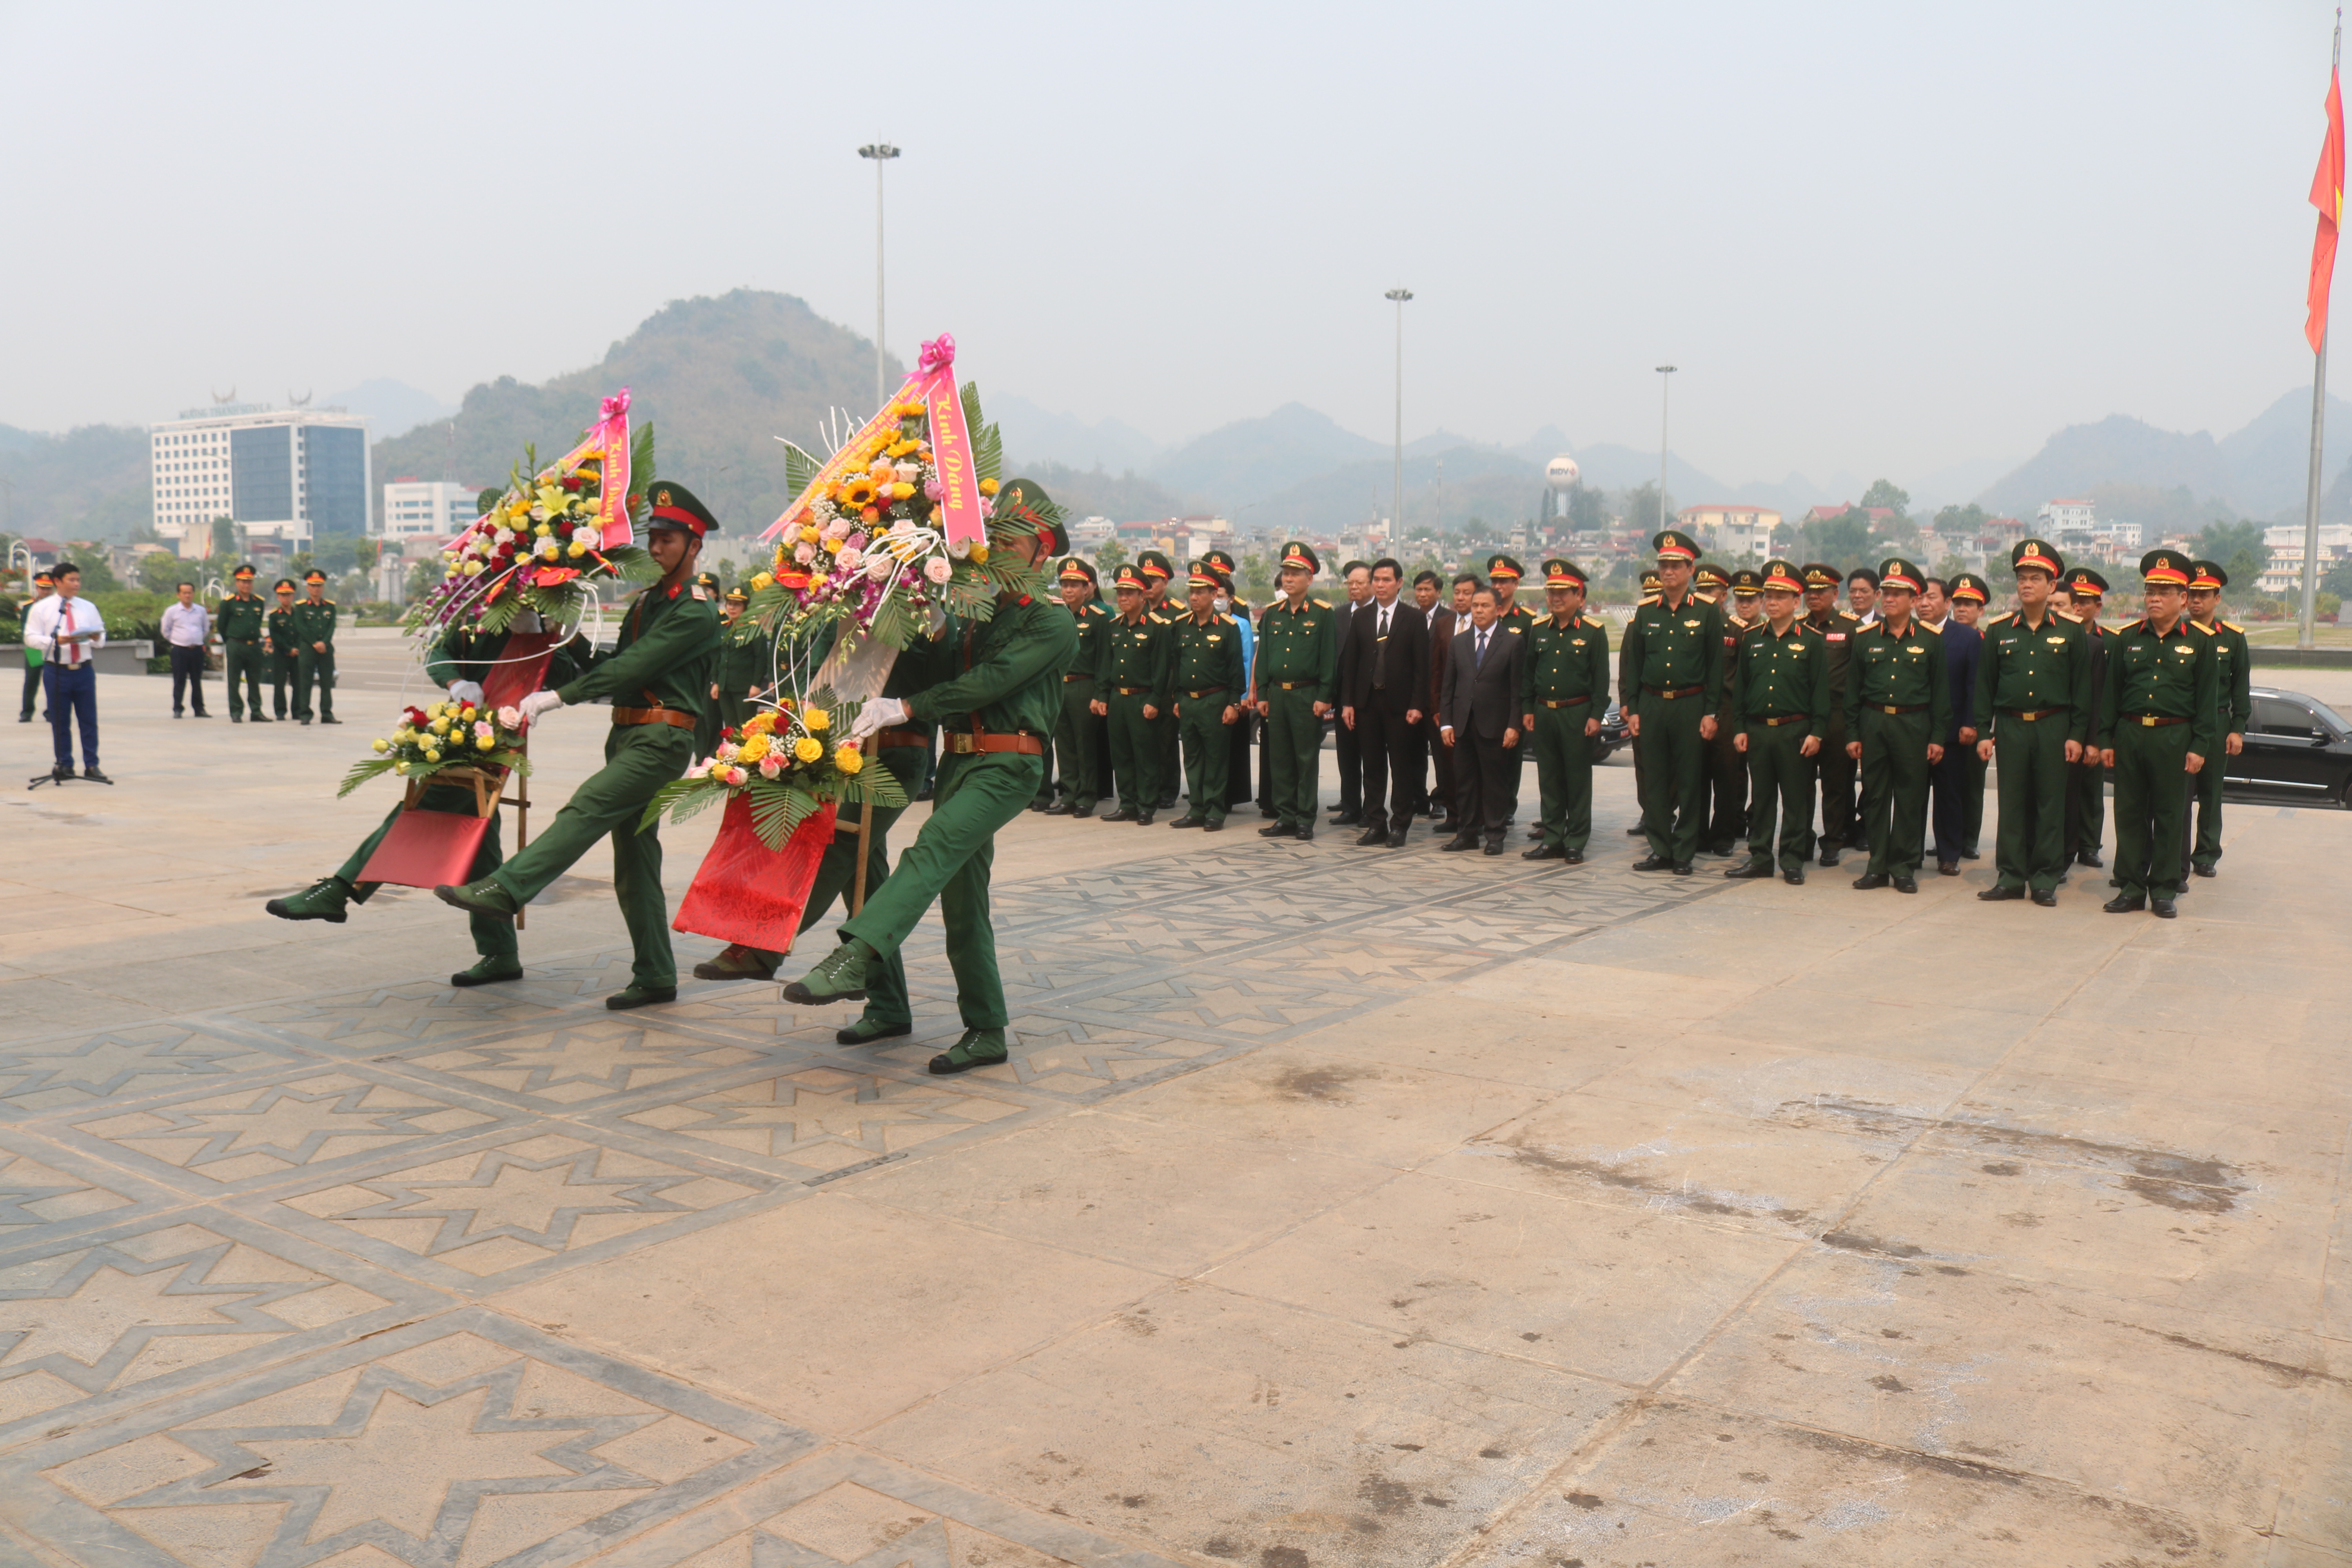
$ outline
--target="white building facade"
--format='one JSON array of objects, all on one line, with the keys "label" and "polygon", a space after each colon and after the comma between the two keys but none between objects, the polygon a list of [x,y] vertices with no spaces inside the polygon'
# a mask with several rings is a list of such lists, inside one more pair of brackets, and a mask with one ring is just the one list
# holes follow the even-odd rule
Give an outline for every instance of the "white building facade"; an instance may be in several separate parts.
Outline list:
[{"label": "white building facade", "polygon": [[151,426],[154,531],[188,560],[209,554],[215,520],[229,518],[251,537],[274,539],[283,553],[310,548],[326,538],[363,536],[370,531],[370,452],[365,417],[336,410],[274,409],[259,405],[229,405],[184,412],[180,418]]},{"label": "white building facade", "polygon": [[410,542],[446,541],[478,521],[478,489],[451,482],[398,479],[383,486],[383,537],[387,549],[397,549]]}]

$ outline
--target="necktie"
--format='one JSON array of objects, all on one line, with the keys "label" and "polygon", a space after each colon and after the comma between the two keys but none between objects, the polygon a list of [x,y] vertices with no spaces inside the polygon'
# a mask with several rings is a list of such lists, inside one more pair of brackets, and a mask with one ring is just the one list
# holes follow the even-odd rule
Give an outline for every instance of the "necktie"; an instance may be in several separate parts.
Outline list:
[{"label": "necktie", "polygon": [[1375,689],[1385,689],[1385,644],[1389,632],[1388,625],[1389,610],[1384,605],[1377,613],[1375,661],[1372,675],[1372,684]]},{"label": "necktie", "polygon": [[1478,634],[1475,649],[1474,667],[1482,668],[1484,657],[1486,650],[1488,633],[1482,629]]},{"label": "necktie", "polygon": [[[80,644],[68,641],[66,645],[68,668],[77,667],[80,661]],[[68,636],[75,630],[73,613],[68,600],[63,608],[62,626],[63,632]]]}]

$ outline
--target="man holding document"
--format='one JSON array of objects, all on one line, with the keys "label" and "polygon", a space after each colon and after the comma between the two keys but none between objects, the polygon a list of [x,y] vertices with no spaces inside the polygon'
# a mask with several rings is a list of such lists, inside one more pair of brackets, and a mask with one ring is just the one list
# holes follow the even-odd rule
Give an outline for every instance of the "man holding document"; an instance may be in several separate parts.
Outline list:
[{"label": "man holding document", "polygon": [[103,622],[94,604],[79,596],[80,573],[72,563],[61,563],[53,568],[54,593],[33,605],[24,620],[24,647],[42,655],[46,699],[53,734],[55,763],[49,778],[58,783],[75,777],[72,763],[72,726],[79,718],[83,762],[82,778],[110,784],[99,764],[92,654],[106,641]]}]

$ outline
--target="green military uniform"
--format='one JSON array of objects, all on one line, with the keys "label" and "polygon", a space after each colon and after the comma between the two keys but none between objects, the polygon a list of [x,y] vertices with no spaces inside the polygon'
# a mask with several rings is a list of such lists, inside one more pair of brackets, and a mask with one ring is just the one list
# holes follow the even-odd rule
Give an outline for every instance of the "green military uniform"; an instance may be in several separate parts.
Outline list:
[{"label": "green military uniform", "polygon": [[1724,616],[1724,650],[1721,661],[1719,690],[1713,710],[1717,721],[1716,734],[1706,745],[1709,810],[1701,832],[1701,848],[1712,855],[1731,855],[1748,831],[1748,764],[1735,744],[1738,728],[1733,700],[1738,640],[1760,621],[1757,595],[1760,577],[1749,568],[1732,572],[1707,563],[1697,569],[1694,579],[1697,591],[1713,601]]},{"label": "green military uniform", "polygon": [[[997,966],[988,897],[994,834],[1026,807],[1037,793],[1044,734],[1058,715],[1063,676],[1077,651],[1074,618],[1058,604],[1023,595],[999,600],[994,616],[984,624],[952,621],[943,640],[949,677],[919,689],[905,702],[908,719],[942,727],[946,747],[938,763],[931,815],[881,889],[870,892],[862,912],[838,928],[843,944],[861,943],[877,956],[893,954],[936,900],[945,926],[945,951],[957,980],[960,1015],[977,1056],[941,1071],[1005,1058],[1002,1034],[1009,1020]],[[1035,750],[977,750],[980,741],[1027,737]],[[971,1033],[994,1037],[975,1044]]]},{"label": "green military uniform", "polygon": [[[708,590],[684,579],[671,584],[655,584],[638,594],[624,615],[616,646],[593,657],[584,673],[553,689],[564,706],[609,701],[613,709],[603,768],[580,784],[541,837],[482,880],[436,892],[459,907],[511,910],[528,903],[604,837],[613,842],[614,892],[633,944],[632,984],[607,998],[607,1006],[626,1007],[675,996],[676,973],[661,876],[662,856],[657,824],[638,827],[645,808],[663,785],[681,776],[692,756],[694,722],[704,712],[719,649],[719,619]],[[651,528],[682,530],[700,538],[712,522],[709,510],[681,485],[660,479],[650,489]]]},{"label": "green military uniform", "polygon": [[[1786,633],[1776,633],[1768,619],[1741,632],[1733,654],[1731,712],[1748,743],[1743,759],[1750,774],[1748,874],[1769,877],[1776,866],[1790,881],[1801,881],[1814,849],[1812,800],[1816,768],[1802,749],[1807,739],[1822,740],[1829,729],[1832,708],[1826,643],[1822,632],[1793,616]],[[1801,595],[1803,586],[1790,563],[1768,562],[1760,582],[1774,590]]]},{"label": "green military uniform", "polygon": [[[2100,855],[2106,809],[2107,771],[2095,754],[2086,754],[2070,777],[2065,844],[2067,861],[2095,868],[2103,864]],[[2092,722],[2094,734],[2103,726],[2104,717],[2095,708],[2105,699],[2108,661],[2116,645],[2117,633],[2101,625],[2098,614],[2108,584],[2104,576],[2090,568],[2075,567],[2066,574],[2062,583],[2074,596],[2074,616],[2084,633],[2090,650],[2094,709]]]},{"label": "green military uniform", "polygon": [[[1090,816],[1102,793],[1097,753],[1101,743],[1101,720],[1091,710],[1097,695],[1097,673],[1115,616],[1099,603],[1090,598],[1071,613],[1076,639],[1076,654],[1064,677],[1059,714],[1055,722],[1045,773],[1049,785],[1057,764],[1059,799],[1046,802],[1049,813]],[[1093,567],[1073,557],[1061,563],[1059,581],[1096,584]]]},{"label": "green military uniform", "polygon": [[[1628,735],[1627,748],[1633,758],[1637,809],[1636,821],[1626,829],[1627,836],[1639,837],[1646,836],[1646,804],[1648,797],[1643,749],[1639,737]],[[1617,689],[1622,718],[1630,718],[1634,714],[1638,680],[1621,640],[1618,658]],[[1659,574],[1654,568],[1641,572],[1635,608],[1656,602],[1660,589]]]},{"label": "green military uniform", "polygon": [[[299,895],[268,901],[268,911],[286,920],[324,919],[341,924],[348,903],[365,904],[382,884],[361,880],[364,869],[407,806],[397,803],[334,873]],[[425,671],[436,686],[444,689],[460,679],[483,683],[504,655],[509,633],[479,634],[454,628],[444,631],[426,652]],[[480,963],[450,977],[453,984],[470,985],[520,977],[517,935],[512,921],[482,911],[470,911],[469,931]],[[417,809],[471,816],[478,808],[471,784],[428,783],[418,795]],[[501,809],[495,805],[467,875],[469,882],[488,876],[502,863]],[[572,643],[555,650],[545,679],[551,681],[570,679],[581,667]]]},{"label": "green military uniform", "polygon": [[[1319,757],[1323,724],[1315,708],[1334,702],[1337,672],[1338,623],[1329,605],[1304,595],[1295,603],[1286,595],[1264,611],[1258,624],[1252,683],[1261,702],[1265,704],[1265,761],[1276,822],[1261,830],[1261,836],[1312,838],[1319,801]],[[1281,566],[1319,572],[1319,561],[1311,548],[1299,542],[1287,542],[1280,557]]]},{"label": "green military uniform", "polygon": [[[774,682],[774,639],[753,625],[739,620],[723,622],[713,684],[718,692],[696,729],[696,754],[706,758],[714,753],[726,729],[738,729],[757,710],[750,694],[754,690],[763,690]],[[724,603],[745,597],[739,589],[727,595]]]},{"label": "green military uniform", "polygon": [[[315,717],[326,723],[339,722],[332,714],[331,695],[335,681],[334,638],[338,611],[332,600],[303,598],[293,606],[291,626],[296,642],[297,663],[293,716],[306,726]],[[315,571],[306,576],[306,584],[324,584],[324,574]],[[312,707],[315,689],[317,708]]]},{"label": "green military uniform", "polygon": [[[2211,621],[2190,623],[2212,638],[2219,667],[2217,680],[2222,713],[2218,721],[2222,742],[2194,779],[2194,835],[2189,855],[2192,869],[2200,876],[2213,876],[2222,853],[2223,796],[2227,738],[2242,737],[2252,723],[2251,657],[2244,629],[2217,616]],[[2201,561],[2193,563],[2191,590],[2209,590],[2217,594],[2228,584],[2227,574],[2214,562]]]},{"label": "green military uniform", "polygon": [[[1118,807],[1107,820],[1150,820],[1162,796],[1174,789],[1161,771],[1157,719],[1167,717],[1173,674],[1174,627],[1142,608],[1136,615],[1115,616],[1102,631],[1097,668],[1097,699],[1104,703]],[[1130,566],[1119,569],[1118,587],[1142,592],[1145,586],[1139,571]],[[1071,624],[1073,659],[1076,657],[1076,628]],[[1149,706],[1158,718],[1145,716]]]},{"label": "green military uniform", "polygon": [[[1913,881],[1923,856],[1929,775],[1927,747],[1949,731],[1950,681],[1940,635],[1912,619],[1898,635],[1883,616],[1853,637],[1849,688],[1845,700],[1848,734],[1863,744],[1860,770],[1864,795],[1864,832],[1871,849],[1866,879],[1892,879],[1900,888]],[[1882,593],[1890,577],[1898,589],[1907,584],[1915,595],[1925,575],[1912,563],[1897,559],[1886,562],[1880,570]]]},{"label": "green military uniform", "polygon": [[[1641,722],[1646,789],[1643,805],[1650,858],[1642,868],[1672,868],[1685,875],[1699,845],[1706,805],[1706,744],[1701,723],[1712,716],[1722,655],[1723,612],[1689,593],[1671,605],[1664,597],[1638,605],[1624,632],[1622,649],[1631,685],[1620,687],[1620,703],[1632,702]],[[1696,560],[1696,544],[1679,531],[1667,530],[1653,541],[1663,559]]]},{"label": "green military uniform", "polygon": [[[2144,618],[2118,632],[2107,661],[2105,695],[2100,710],[2100,745],[2115,752],[2116,862],[2112,877],[2120,895],[2104,907],[2112,912],[2130,912],[2152,901],[2158,915],[2168,915],[2184,882],[2185,823],[2194,778],[2186,771],[2186,758],[2192,753],[2218,768],[2221,717],[2221,660],[2215,639],[2192,629],[2185,614],[2166,632]],[[2160,549],[2142,558],[2142,574],[2150,584],[2188,584],[2188,559]]]},{"label": "green military uniform", "polygon": [[[2039,901],[2049,902],[2066,866],[2065,826],[2074,777],[2080,770],[2063,758],[2069,739],[2091,746],[2094,702],[2090,643],[2079,624],[2047,608],[2039,622],[2030,623],[2017,612],[1995,617],[1983,626],[1973,726],[1993,742],[1999,762],[2000,814],[1995,849],[1995,889],[2029,890]],[[2025,540],[2012,550],[2012,567],[2044,570],[2054,579],[2063,568],[2055,552],[2041,540]]]},{"label": "green military uniform", "polygon": [[[1860,616],[1834,603],[1828,610],[1803,614],[1802,623],[1823,639],[1831,717],[1813,762],[1820,799],[1820,840],[1822,865],[1835,865],[1838,851],[1859,837],[1853,806],[1854,763],[1849,752],[1845,702],[1853,644],[1864,627]],[[1809,591],[1826,586],[1834,591],[1843,581],[1836,567],[1818,563],[1805,564],[1799,574]]]},{"label": "green military uniform", "polygon": [[[1241,710],[1234,723],[1228,727],[1228,810],[1237,807],[1255,797],[1252,766],[1251,738],[1257,722],[1253,696],[1245,689],[1241,700]],[[1248,604],[1234,590],[1234,579],[1238,568],[1231,553],[1222,549],[1213,549],[1203,553],[1202,562],[1215,570],[1223,580],[1229,613],[1244,635],[1244,675],[1253,665],[1251,641],[1255,638],[1256,620]]]},{"label": "green military uniform", "polygon": [[[1159,717],[1147,721],[1160,781],[1158,795],[1146,806],[1172,806],[1182,776],[1178,722],[1168,703],[1159,703]],[[1166,597],[1166,589],[1174,577],[1174,566],[1161,552],[1148,549],[1139,553],[1136,564],[1146,583],[1146,613],[1150,619],[1171,631],[1189,612],[1185,606]]]},{"label": "green military uniform", "polygon": [[[1528,632],[1520,704],[1522,719],[1531,718],[1530,738],[1538,770],[1539,802],[1538,823],[1542,849],[1558,852],[1571,862],[1580,860],[1591,841],[1592,740],[1586,732],[1587,721],[1600,717],[1610,691],[1607,628],[1598,620],[1582,615],[1545,616]],[[1584,585],[1585,576],[1570,563],[1553,560],[1545,565],[1547,585]]]},{"label": "green military uniform", "polygon": [[1223,826],[1228,809],[1228,773],[1232,749],[1225,716],[1246,698],[1247,678],[1241,652],[1241,633],[1233,617],[1213,612],[1204,619],[1189,613],[1173,626],[1172,692],[1190,804],[1185,816],[1173,826],[1203,825],[1213,830]]},{"label": "green military uniform", "polygon": [[270,721],[260,699],[264,661],[263,644],[268,629],[268,606],[250,590],[255,569],[246,565],[234,574],[237,591],[221,599],[215,618],[215,629],[222,641],[228,703],[233,721],[241,721],[247,705],[256,722]]},{"label": "green military uniform", "polygon": [[[269,608],[265,618],[264,659],[272,687],[274,718],[284,721],[291,716],[291,695],[299,668],[298,636],[291,602]],[[281,579],[280,586],[292,588],[291,583]]]}]

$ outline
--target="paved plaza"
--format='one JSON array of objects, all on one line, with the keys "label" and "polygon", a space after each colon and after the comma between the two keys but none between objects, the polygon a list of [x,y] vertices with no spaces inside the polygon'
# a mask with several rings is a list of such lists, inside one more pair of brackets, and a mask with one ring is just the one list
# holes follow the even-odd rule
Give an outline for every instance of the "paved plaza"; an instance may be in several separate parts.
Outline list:
[{"label": "paved plaza", "polygon": [[[877,1049],[833,1043],[850,1010],[788,1008],[771,984],[686,983],[677,1005],[610,1014],[628,955],[600,852],[529,910],[523,983],[458,992],[466,921],[422,891],[387,889],[343,925],[278,922],[260,905],[330,870],[394,800],[389,784],[332,795],[401,686],[393,648],[355,647],[335,730],[168,721],[164,682],[101,680],[107,787],[15,788],[48,760],[41,725],[0,730],[0,1562],[60,1568],[1697,1568],[1697,1564],[2352,1565],[2352,813],[2231,805],[2222,877],[2196,883],[2177,922],[2100,914],[2104,878],[2079,871],[2055,910],[1977,903],[1990,859],[1905,896],[1851,891],[1852,863],[1802,887],[1634,875],[1631,767],[1599,771],[1594,861],[1581,867],[1406,850],[1258,840],[1248,811],[1222,837],[1026,816],[999,840],[995,915],[1014,1024],[1010,1064],[942,1080],[921,1069],[959,1031],[935,923],[908,943],[918,1032]],[[594,763],[601,713],[558,713],[535,740],[537,823]],[[674,906],[716,815],[664,833]],[[2338,700],[2316,675],[2256,673]]]}]

